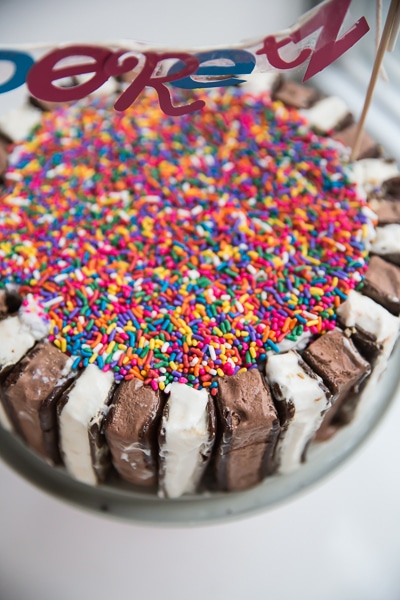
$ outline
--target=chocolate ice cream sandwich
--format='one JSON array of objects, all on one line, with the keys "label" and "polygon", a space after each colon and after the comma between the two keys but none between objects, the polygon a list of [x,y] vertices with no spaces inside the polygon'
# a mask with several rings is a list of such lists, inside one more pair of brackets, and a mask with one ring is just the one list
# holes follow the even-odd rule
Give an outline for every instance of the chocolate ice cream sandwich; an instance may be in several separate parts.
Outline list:
[{"label": "chocolate ice cream sandwich", "polygon": [[3,134],[5,139],[14,142],[22,140],[28,136],[32,129],[40,123],[41,114],[39,110],[28,103],[25,104],[17,108],[10,110],[7,114],[0,116],[0,129]]},{"label": "chocolate ice cream sandwich", "polygon": [[378,255],[395,264],[400,265],[400,224],[390,224],[383,227],[376,227],[376,236],[371,246],[371,252]]},{"label": "chocolate ice cream sandwich", "polygon": [[279,87],[273,92],[272,96],[274,100],[278,100],[289,106],[299,109],[305,109],[309,108],[317,102],[321,97],[321,93],[315,88],[290,80],[285,79]]},{"label": "chocolate ice cream sandwich", "polygon": [[266,366],[266,376],[272,392],[280,419],[281,431],[275,454],[279,472],[286,473],[296,470],[301,462],[305,460],[305,454],[309,443],[320,426],[326,412],[331,406],[332,395],[319,376],[304,362],[296,351],[290,351],[282,354],[276,354],[269,357]]},{"label": "chocolate ice cream sandwich", "polygon": [[[19,307],[18,312],[0,320],[0,414],[0,424],[9,431],[14,428],[19,431],[18,423],[9,409],[4,397],[4,380],[9,372],[26,354],[35,344],[39,340],[45,338],[48,333],[48,324],[42,311],[30,295]],[[13,311],[21,303],[18,295],[3,293],[2,300],[3,309]]]},{"label": "chocolate ice cream sandwich", "polygon": [[400,224],[400,199],[385,198],[378,200],[372,200],[371,205],[376,214],[378,218],[378,224],[381,226],[396,224]]},{"label": "chocolate ice cream sandwich", "polygon": [[391,354],[399,332],[400,320],[370,298],[356,291],[352,290],[343,304],[338,308],[337,313],[339,321],[360,351],[373,366],[373,372],[370,378],[378,379],[386,367],[388,358]]},{"label": "chocolate ice cream sandwich", "polygon": [[300,111],[305,117],[312,127],[322,134],[326,134],[332,131],[339,131],[353,123],[353,116],[349,110],[347,105],[341,98],[334,96],[328,96],[313,104],[308,108]]},{"label": "chocolate ice cream sandwich", "polygon": [[368,269],[366,273],[362,290],[363,294],[371,298],[381,305],[394,315],[399,316],[400,312],[400,267],[390,263],[377,256],[373,256],[369,262]]},{"label": "chocolate ice cream sandwich", "polygon": [[115,386],[113,373],[101,371],[95,364],[89,364],[82,373],[66,391],[58,404],[58,418],[61,456],[68,471],[74,478],[84,483],[95,485],[105,480],[110,467],[109,451],[103,431],[103,424],[104,418],[107,413]]},{"label": "chocolate ice cream sandwich", "polygon": [[58,438],[56,412],[56,404],[62,392],[72,381],[76,374],[71,369],[72,359],[48,342],[39,342],[12,370],[5,379],[3,386],[4,401],[13,417],[13,421],[17,423],[17,429],[31,448],[53,463],[60,463],[60,458],[58,447]]},{"label": "chocolate ice cream sandwich", "polygon": [[138,379],[135,378],[129,381],[123,381],[118,385],[114,394],[111,407],[106,418],[104,430],[106,438],[112,457],[113,464],[123,479],[139,486],[150,487],[156,485],[158,480],[157,437],[164,402],[159,390],[155,391]]},{"label": "chocolate ice cream sandwich", "polygon": [[[360,148],[357,159],[374,158],[381,156],[382,152],[382,148],[367,132],[363,131],[361,137]],[[358,123],[353,123],[333,135],[332,138],[340,142],[351,150],[355,143],[356,137],[358,133]]]},{"label": "chocolate ice cream sandwich", "polygon": [[381,188],[382,184],[387,180],[398,175],[399,171],[395,160],[384,158],[365,158],[360,160],[355,161],[352,166],[352,177],[365,192],[369,194]]},{"label": "chocolate ice cream sandwich", "polygon": [[332,394],[332,407],[327,413],[317,435],[317,439],[325,439],[331,436],[341,423],[340,414],[347,402],[353,404],[361,383],[371,373],[371,367],[368,361],[363,358],[353,343],[339,328],[335,329],[318,338],[303,352],[302,357],[308,364],[322,379]]},{"label": "chocolate ice cream sandwich", "polygon": [[256,368],[230,376],[222,377],[217,380],[218,386],[218,392],[216,396],[216,404],[218,419],[218,437],[215,450],[215,471],[217,487],[222,490],[231,491],[245,490],[262,481],[274,469],[273,456],[280,429],[279,420],[268,385]]},{"label": "chocolate ice cream sandwich", "polygon": [[197,390],[186,385],[178,383],[172,383],[169,397],[164,408],[163,412],[159,437],[159,455],[160,461],[159,484],[159,495],[171,498],[177,498],[184,494],[194,493],[198,487],[210,458],[215,438],[215,416],[213,403],[206,389]]}]

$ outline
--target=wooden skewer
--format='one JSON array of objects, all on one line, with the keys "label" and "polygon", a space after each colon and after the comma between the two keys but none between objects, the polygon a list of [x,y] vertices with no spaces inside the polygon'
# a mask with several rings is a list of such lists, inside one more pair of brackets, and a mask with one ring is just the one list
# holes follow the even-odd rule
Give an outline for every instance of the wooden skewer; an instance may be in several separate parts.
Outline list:
[{"label": "wooden skewer", "polygon": [[374,90],[379,74],[385,53],[390,43],[393,39],[398,22],[400,11],[400,0],[391,0],[391,2],[385,23],[382,35],[375,60],[361,115],[358,125],[354,144],[351,155],[350,160],[354,161],[357,157],[360,151],[362,135],[367,113],[371,103]]}]

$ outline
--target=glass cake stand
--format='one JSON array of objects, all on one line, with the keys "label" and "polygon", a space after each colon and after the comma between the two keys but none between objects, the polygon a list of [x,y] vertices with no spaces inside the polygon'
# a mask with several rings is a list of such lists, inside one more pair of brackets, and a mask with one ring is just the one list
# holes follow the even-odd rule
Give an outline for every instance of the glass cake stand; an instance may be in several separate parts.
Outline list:
[{"label": "glass cake stand", "polygon": [[368,437],[378,424],[400,387],[400,343],[398,343],[373,397],[364,398],[355,420],[340,431],[329,441],[312,445],[309,450],[307,462],[291,475],[273,475],[251,490],[238,493],[220,493],[208,492],[200,495],[186,496],[176,500],[160,499],[156,495],[133,490],[122,483],[92,487],[73,480],[64,469],[51,467],[11,434],[0,428],[0,456],[8,465],[33,484],[52,495],[82,508],[138,523],[175,526],[180,525],[199,525],[236,519],[258,513],[285,501],[310,488],[329,474],[346,460]]}]

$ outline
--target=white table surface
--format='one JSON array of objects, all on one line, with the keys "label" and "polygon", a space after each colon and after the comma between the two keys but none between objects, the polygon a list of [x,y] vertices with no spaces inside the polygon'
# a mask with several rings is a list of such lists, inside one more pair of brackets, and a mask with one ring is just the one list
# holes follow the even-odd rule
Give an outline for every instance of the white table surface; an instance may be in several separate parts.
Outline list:
[{"label": "white table surface", "polygon": [[[307,493],[265,513],[233,523],[184,529],[143,527],[88,513],[54,499],[33,487],[0,462],[0,600],[129,600],[138,598],[176,600],[238,600],[243,598],[281,600],[398,600],[400,596],[400,482],[398,465],[400,454],[400,395],[368,440],[342,467]],[[82,23],[89,22],[89,6],[97,4],[92,0],[71,0],[67,3],[50,2],[45,0],[2,0],[0,10],[0,30],[2,42],[83,39],[84,31]],[[107,3],[110,19],[104,19],[106,3],[99,1],[96,21],[87,39],[103,39],[107,32],[110,38],[120,37],[149,38],[149,33],[161,28],[159,19],[140,36],[138,32],[138,20],[119,11],[111,13],[118,3]],[[231,30],[231,39],[237,39],[237,28]],[[243,7],[244,3],[234,2],[230,6]],[[59,16],[56,27],[52,27],[57,12]],[[212,32],[214,40],[218,32],[215,26]],[[280,26],[291,24],[281,19]]]},{"label": "white table surface", "polygon": [[238,600],[243,598],[281,600],[296,598],[303,600],[394,600],[400,599],[400,517],[400,487],[398,463],[400,454],[400,394],[378,427],[360,449],[341,467],[311,490],[285,504],[257,516],[226,524],[181,529],[175,528],[144,527],[88,513],[54,499],[28,484],[0,461],[0,600],[122,600],[139,598],[177,600]]}]

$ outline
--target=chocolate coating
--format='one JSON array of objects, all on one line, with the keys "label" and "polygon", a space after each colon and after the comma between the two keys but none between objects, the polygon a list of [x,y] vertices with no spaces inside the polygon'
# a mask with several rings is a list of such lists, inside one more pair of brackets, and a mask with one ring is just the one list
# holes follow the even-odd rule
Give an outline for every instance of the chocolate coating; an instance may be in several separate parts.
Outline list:
[{"label": "chocolate coating", "polygon": [[63,105],[63,103],[53,102],[47,101],[30,96],[29,99],[29,103],[36,108],[37,108],[43,112],[49,112],[54,110]]},{"label": "chocolate coating", "polygon": [[377,256],[373,256],[370,261],[367,272],[365,276],[364,285],[362,292],[380,304],[397,317],[400,313],[400,267],[388,262]]},{"label": "chocolate coating", "polygon": [[282,101],[286,105],[299,109],[305,109],[311,107],[321,96],[320,92],[313,88],[290,80],[284,80],[280,87],[273,93],[273,99]]},{"label": "chocolate coating", "polygon": [[0,290],[0,319],[5,317],[18,311],[22,303],[22,299],[17,292],[8,290]]},{"label": "chocolate coating", "polygon": [[156,485],[158,468],[157,461],[157,434],[164,402],[159,391],[155,391],[149,386],[144,386],[139,379],[133,379],[119,384],[114,395],[111,408],[106,418],[104,431],[111,452],[113,464],[123,479],[136,485],[148,487]]},{"label": "chocolate coating", "polygon": [[375,211],[378,217],[378,221],[379,225],[400,224],[400,200],[388,199],[385,198],[375,202],[372,207]]},{"label": "chocolate coating", "polygon": [[50,343],[38,343],[10,372],[4,382],[4,398],[19,432],[31,448],[54,463],[60,462],[58,447],[58,441],[56,411],[56,404],[63,391],[72,381],[74,374],[67,368],[68,356],[63,353]]},{"label": "chocolate coating", "polygon": [[[370,158],[375,158],[381,156],[382,152],[381,147],[364,131],[361,138],[361,145],[357,159]],[[353,123],[333,135],[333,139],[339,141],[348,148],[353,148],[355,142],[357,131],[357,124]]]},{"label": "chocolate coating", "polygon": [[0,141],[0,180],[2,180],[6,172],[8,164],[8,154],[6,145]]},{"label": "chocolate coating", "polygon": [[215,448],[215,470],[217,485],[219,489],[230,491],[247,489],[262,481],[273,469],[272,457],[280,430],[278,416],[267,384],[257,369],[252,369],[233,376],[218,378],[218,392],[216,399],[218,439]]},{"label": "chocolate coating", "polygon": [[382,186],[382,192],[383,196],[388,198],[400,200],[400,176],[396,176],[386,180]]},{"label": "chocolate coating", "polygon": [[371,366],[361,355],[351,340],[339,329],[335,329],[321,336],[315,341],[303,352],[302,357],[323,380],[333,395],[333,405],[327,412],[323,422],[317,434],[317,439],[327,439],[342,422],[340,416],[341,411],[345,410],[346,402],[354,403],[354,395],[358,392],[360,384],[371,373]]}]

